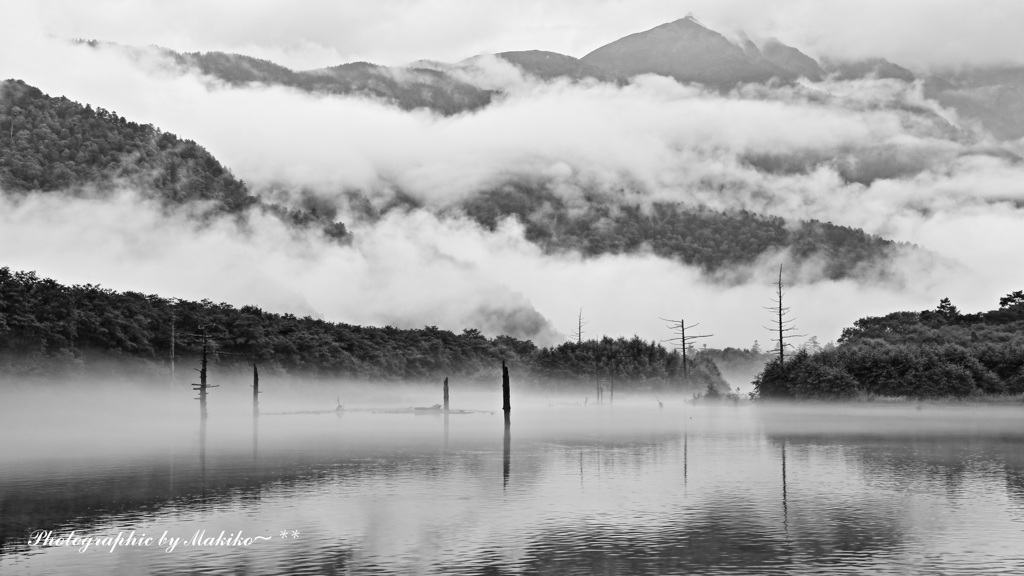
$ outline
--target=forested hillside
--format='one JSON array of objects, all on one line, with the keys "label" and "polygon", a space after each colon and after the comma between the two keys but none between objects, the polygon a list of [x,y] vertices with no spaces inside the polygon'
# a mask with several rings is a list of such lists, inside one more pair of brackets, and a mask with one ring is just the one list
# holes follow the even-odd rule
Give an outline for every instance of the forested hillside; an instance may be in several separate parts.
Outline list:
[{"label": "forested hillside", "polygon": [[[537,383],[589,382],[607,380],[655,389],[678,389],[682,384],[681,355],[639,338],[605,338],[544,348],[505,335],[489,339],[471,327],[458,334],[429,325],[421,329],[365,327],[264,311],[252,306],[235,307],[206,301],[195,302],[130,292],[121,293],[93,285],[66,286],[30,273],[0,268],[0,373],[45,375],[60,372],[87,372],[98,363],[117,360],[162,366],[169,362],[173,324],[176,356],[181,361],[196,361],[204,329],[214,350],[233,354],[217,358],[224,364],[241,364],[255,357],[262,366],[298,374],[388,380],[440,379],[445,377],[490,378],[503,359],[515,367],[519,378]],[[699,359],[690,361],[689,384],[703,389],[709,382],[723,389],[727,386],[712,361]]]},{"label": "forested hillside", "polygon": [[104,188],[120,185],[128,185],[155,193],[163,200],[178,204],[194,200],[214,200],[230,211],[240,210],[258,203],[258,199],[248,193],[245,186],[201,146],[149,125],[140,125],[99,107],[83,106],[64,97],[49,97],[36,88],[17,80],[9,80],[0,84],[0,126],[5,137],[0,139],[0,186],[9,191],[52,191],[89,185]]},{"label": "forested hillside", "polygon": [[348,233],[343,223],[333,221],[334,215],[288,208],[263,202],[248,191],[247,187],[200,145],[149,125],[139,125],[103,108],[80,104],[63,97],[51,97],[19,80],[0,81],[0,189],[9,192],[96,190],[102,192],[124,186],[171,207],[195,201],[208,201],[216,212],[239,214],[254,206],[269,211],[295,225],[321,227],[330,236],[343,239]]},{"label": "forested hillside", "polygon": [[959,397],[981,394],[1024,394],[1024,292],[1016,291],[1000,299],[1000,309],[974,314],[963,314],[947,299],[943,299],[935,310],[919,312],[895,312],[882,317],[863,318],[844,330],[837,348],[813,353],[799,352],[783,364],[776,357],[755,380],[755,391],[763,398],[841,398],[867,394],[921,398],[950,396]]},{"label": "forested hillside", "polygon": [[856,276],[863,268],[882,263],[901,245],[856,229],[815,221],[801,221],[794,226],[781,217],[760,215],[744,210],[727,212],[667,203],[654,203],[649,208],[596,198],[581,206],[569,206],[557,195],[542,188],[510,185],[479,195],[463,204],[466,214],[492,230],[501,218],[513,214],[525,225],[527,238],[549,251],[577,250],[585,256],[630,253],[646,248],[658,256],[675,259],[711,272],[753,262],[767,251],[790,249],[789,261],[799,264],[812,259],[821,259],[824,277],[835,279]]}]

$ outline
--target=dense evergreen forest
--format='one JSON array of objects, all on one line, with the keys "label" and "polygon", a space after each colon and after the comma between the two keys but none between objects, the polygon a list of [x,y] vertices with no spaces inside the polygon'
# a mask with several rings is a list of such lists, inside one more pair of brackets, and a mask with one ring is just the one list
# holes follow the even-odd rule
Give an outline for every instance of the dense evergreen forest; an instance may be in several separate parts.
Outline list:
[{"label": "dense evergreen forest", "polygon": [[170,207],[194,201],[209,201],[217,213],[240,214],[254,206],[269,211],[295,225],[322,227],[329,236],[342,239],[348,233],[342,223],[333,221],[333,214],[291,209],[264,203],[254,195],[207,151],[191,140],[184,140],[150,125],[140,125],[102,108],[79,104],[64,97],[51,97],[19,80],[0,81],[0,188],[8,192],[96,190],[102,192],[126,186],[144,193]]},{"label": "dense evergreen forest", "polygon": [[[447,376],[490,380],[503,359],[515,368],[518,379],[539,384],[606,381],[659,391],[683,388],[681,354],[640,338],[603,338],[545,348],[507,336],[488,338],[470,327],[458,334],[429,325],[421,329],[358,326],[264,311],[252,306],[236,307],[204,301],[196,302],[130,292],[121,293],[93,285],[68,286],[25,272],[0,268],[0,373],[43,376],[88,373],[91,368],[114,360],[147,365],[162,372],[170,359],[172,324],[175,332],[175,353],[179,361],[196,361],[204,328],[218,363],[242,365],[254,357],[265,368],[299,375],[380,380],[438,380]],[[727,387],[711,359],[698,356],[689,360],[688,387],[705,388],[709,383],[725,391]]]},{"label": "dense evergreen forest", "polygon": [[1016,291],[1000,299],[998,310],[964,315],[947,299],[943,299],[935,310],[920,312],[895,312],[882,317],[863,318],[844,330],[837,348],[815,352],[801,351],[781,363],[778,357],[769,363],[755,381],[755,394],[762,398],[846,398],[864,395],[901,396],[914,398],[961,397],[983,394],[1024,394],[1024,292]]},{"label": "dense evergreen forest", "polygon": [[511,184],[479,195],[466,202],[463,208],[471,218],[492,230],[504,216],[514,215],[526,226],[526,238],[552,252],[574,250],[586,256],[632,253],[646,248],[657,255],[700,267],[710,273],[753,262],[768,251],[789,249],[788,261],[799,265],[815,259],[823,263],[822,276],[832,279],[854,277],[868,273],[885,275],[884,267],[879,268],[897,248],[910,248],[855,229],[812,220],[793,224],[780,217],[759,215],[745,210],[725,211],[667,203],[654,203],[647,208],[597,196],[589,197],[583,206],[569,206],[555,193],[544,188]]},{"label": "dense evergreen forest", "polygon": [[52,98],[18,80],[9,80],[0,84],[0,161],[0,186],[9,191],[50,191],[86,186],[110,187],[123,182],[142,190],[152,190],[162,199],[175,203],[183,203],[192,200],[211,200],[220,203],[227,210],[236,211],[257,204],[259,200],[247,192],[246,187],[201,146],[149,125],[140,125],[99,107],[83,106],[64,97]]}]

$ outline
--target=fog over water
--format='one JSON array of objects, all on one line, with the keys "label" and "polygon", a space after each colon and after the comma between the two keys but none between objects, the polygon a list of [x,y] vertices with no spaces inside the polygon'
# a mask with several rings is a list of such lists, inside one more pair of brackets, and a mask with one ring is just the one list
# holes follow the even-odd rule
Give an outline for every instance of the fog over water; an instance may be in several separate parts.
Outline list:
[{"label": "fog over water", "polygon": [[[246,574],[301,573],[477,573],[490,566],[535,573],[660,573],[686,571],[713,573],[811,573],[840,566],[886,573],[1008,570],[1024,561],[1015,543],[1024,529],[1024,462],[1021,451],[1020,406],[888,405],[807,406],[687,405],[676,396],[662,397],[663,409],[645,395],[616,394],[615,404],[583,404],[577,393],[556,395],[514,387],[511,427],[503,429],[495,383],[452,387],[452,409],[484,409],[445,416],[384,413],[385,409],[439,402],[439,385],[380,386],[265,378],[260,419],[251,419],[251,394],[240,377],[211,392],[209,419],[202,425],[190,391],[181,385],[172,393],[164,382],[137,384],[60,383],[10,390],[0,411],[0,434],[20,437],[0,450],[2,507],[0,569],[14,573],[84,572],[109,574],[231,571]],[[32,546],[27,534],[39,528],[97,538],[124,533],[191,539],[199,531],[268,537],[247,547],[188,544],[140,546]],[[348,410],[332,414],[339,393]]]}]

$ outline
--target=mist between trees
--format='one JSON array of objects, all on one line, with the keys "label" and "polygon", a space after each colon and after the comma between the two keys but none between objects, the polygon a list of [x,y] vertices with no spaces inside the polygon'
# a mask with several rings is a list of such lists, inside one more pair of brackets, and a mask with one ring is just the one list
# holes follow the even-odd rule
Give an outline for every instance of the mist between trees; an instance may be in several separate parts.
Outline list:
[{"label": "mist between trees", "polygon": [[382,381],[441,379],[449,376],[470,380],[491,380],[503,360],[514,370],[517,381],[541,385],[618,383],[627,389],[676,390],[683,388],[727,390],[728,386],[709,354],[690,357],[685,382],[681,354],[640,338],[604,337],[545,347],[508,336],[488,338],[472,327],[459,334],[432,326],[416,329],[358,326],[264,311],[252,306],[235,307],[206,300],[196,302],[130,292],[118,292],[95,285],[66,286],[31,272],[16,272],[0,267],[0,373],[25,377],[54,377],[82,375],[120,365],[122,370],[139,375],[166,374],[171,358],[173,333],[175,361],[197,363],[202,343],[188,335],[205,331],[213,347],[215,361],[227,367],[258,361],[264,373],[282,372],[317,377],[355,378]]},{"label": "mist between trees", "polygon": [[257,361],[266,371],[316,377],[368,379],[381,382],[455,377],[470,381],[490,381],[502,359],[514,368],[518,381],[539,385],[590,385],[610,382],[621,390],[679,391],[730,390],[723,373],[735,382],[755,375],[753,398],[842,399],[875,395],[921,398],[1024,394],[1024,296],[1018,291],[1001,298],[999,310],[964,315],[946,298],[932,311],[899,313],[860,319],[844,330],[837,346],[817,347],[816,339],[782,359],[756,345],[751,349],[691,349],[685,376],[681,352],[635,337],[581,339],[546,348],[507,335],[488,338],[470,327],[459,334],[431,326],[420,329],[358,326],[264,311],[256,307],[189,301],[131,292],[118,292],[93,285],[66,286],[30,272],[16,272],[0,267],[0,373],[22,377],[70,377],[115,369],[131,376],[165,374],[171,359],[173,333],[176,362],[197,362],[201,343],[184,335],[206,330],[213,345],[215,362],[228,369]]}]

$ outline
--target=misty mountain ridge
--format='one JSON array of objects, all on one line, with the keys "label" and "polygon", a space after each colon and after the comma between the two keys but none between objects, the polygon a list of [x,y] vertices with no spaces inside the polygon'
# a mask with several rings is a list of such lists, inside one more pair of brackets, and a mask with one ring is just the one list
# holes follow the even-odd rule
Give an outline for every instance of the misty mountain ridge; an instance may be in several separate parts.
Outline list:
[{"label": "misty mountain ridge", "polygon": [[712,277],[726,283],[750,281],[745,275],[735,276],[737,270],[754,270],[759,260],[785,253],[785,261],[795,267],[820,266],[816,274],[829,279],[856,278],[875,281],[895,281],[900,274],[886,265],[900,251],[912,251],[927,259],[927,252],[905,243],[898,243],[851,228],[813,220],[787,220],[781,217],[760,215],[746,210],[717,210],[682,203],[656,202],[649,205],[634,204],[624,199],[615,200],[590,192],[584,205],[570,205],[550,189],[538,184],[511,183],[498,188],[482,192],[459,206],[471,219],[490,230],[495,230],[502,219],[512,216],[524,225],[525,237],[549,253],[576,252],[586,257],[646,252],[699,268]]},{"label": "misty mountain ridge", "polygon": [[[655,74],[670,77],[682,83],[695,83],[724,92],[746,84],[791,84],[802,77],[814,83],[823,80],[895,79],[904,82],[926,81],[927,96],[956,111],[961,117],[977,122],[1001,140],[1024,138],[1024,67],[968,67],[963,70],[917,74],[880,56],[856,60],[824,57],[819,61],[774,37],[757,44],[741,32],[738,39],[731,39],[702,25],[693,15],[609,42],[580,58],[541,50],[502,52],[492,55],[540,81],[588,81],[626,83],[639,74]],[[475,56],[454,64],[420,61],[405,66],[389,67],[359,61],[315,70],[297,71],[256,57],[218,52],[180,53],[161,48],[153,48],[183,71],[191,70],[237,87],[252,83],[287,86],[311,92],[376,99],[404,110],[427,109],[446,116],[473,111],[489,106],[501,92],[478,84],[462,72],[480,59]],[[150,49],[122,48],[140,58]],[[80,42],[93,47],[111,46],[97,41]]]},{"label": "misty mountain ridge", "polygon": [[455,78],[438,69],[414,66],[394,68],[363,62],[353,62],[325,68],[297,71],[267,60],[245,55],[220,52],[202,52],[182,53],[160,47],[139,48],[122,46],[94,41],[79,41],[93,48],[111,48],[124,51],[138,62],[149,62],[155,56],[179,71],[193,71],[233,86],[245,86],[251,84],[279,85],[315,93],[375,99],[405,110],[424,109],[447,115],[478,109],[489,104],[494,95],[492,91],[479,88]]},{"label": "misty mountain ridge", "polygon": [[913,244],[897,242],[853,228],[816,220],[788,219],[741,209],[713,209],[700,204],[666,201],[639,201],[625,190],[614,191],[591,189],[583,190],[583,201],[568,201],[551,183],[539,178],[510,178],[503,184],[478,191],[469,197],[445,207],[431,207],[398,190],[387,203],[371,202],[366,196],[353,192],[346,195],[347,211],[355,221],[373,225],[393,214],[427,210],[443,218],[467,218],[489,232],[497,232],[510,218],[522,226],[523,238],[550,255],[578,254],[586,259],[612,255],[650,254],[700,269],[708,280],[723,285],[743,284],[783,260],[791,269],[793,283],[848,279],[899,285],[907,281],[899,267],[902,259],[909,256],[930,266],[941,263],[935,255]]},{"label": "misty mountain ridge", "polygon": [[0,81],[0,124],[8,128],[8,138],[0,138],[0,189],[8,193],[53,192],[103,194],[127,187],[169,208],[203,205],[199,213],[212,216],[219,214],[241,216],[252,208],[268,212],[295,226],[320,226],[329,237],[340,239],[348,235],[343,223],[332,221],[333,213],[313,210],[298,210],[267,202],[249,192],[246,186],[200,145],[149,125],[139,125],[100,107],[84,106],[65,97],[51,97],[19,80]]},{"label": "misty mountain ridge", "polygon": [[[511,216],[523,223],[525,238],[549,253],[577,252],[586,257],[647,252],[702,269],[709,277],[730,283],[740,280],[721,273],[749,266],[770,255],[785,254],[788,261],[798,266],[815,265],[821,278],[890,280],[897,276],[887,264],[899,251],[922,251],[853,229],[817,221],[790,220],[756,214],[745,210],[721,211],[681,203],[657,202],[647,207],[636,204],[620,194],[590,190],[584,207],[569,204],[542,179],[523,180],[510,176],[505,184],[480,191],[440,212],[442,216],[466,216],[485,229],[494,231],[500,221]],[[103,191],[129,186],[170,207],[207,202],[216,213],[238,216],[253,208],[270,212],[299,227],[318,226],[331,238],[347,238],[348,232],[344,223],[334,221],[339,209],[314,194],[303,195],[292,208],[253,194],[201,146],[147,125],[140,126],[105,110],[50,97],[18,80],[0,83],[0,126],[11,125],[10,139],[0,139],[0,187],[9,192],[55,192],[87,187]],[[350,193],[348,215],[375,223],[394,210],[432,209],[400,194],[390,203],[378,209],[358,191]],[[769,158],[748,159],[762,169],[774,169],[778,163]],[[873,170],[871,163],[859,165],[861,170]],[[289,195],[266,191],[274,197]]]},{"label": "misty mountain ridge", "polygon": [[951,108],[964,117],[977,121],[999,140],[1014,140],[1024,137],[1024,66],[989,66],[985,67],[969,67],[927,75],[924,80],[924,93],[926,97],[934,99],[944,106]]},{"label": "misty mountain ridge", "polygon": [[615,76],[602,68],[573,57],[553,52],[534,50],[496,53],[495,56],[519,68],[528,74],[545,81],[560,79],[568,79],[574,81],[589,79],[605,82],[615,81]]},{"label": "misty mountain ridge", "polygon": [[819,81],[825,77],[826,73],[817,61],[795,48],[784,44],[776,39],[772,38],[765,42],[760,49],[760,55],[770,62],[781,68],[813,81]]},{"label": "misty mountain ridge", "polygon": [[[577,252],[585,257],[646,252],[698,267],[714,278],[726,278],[722,271],[751,265],[774,254],[820,270],[820,278],[892,279],[892,270],[886,265],[897,253],[919,250],[833,223],[765,215],[743,209],[712,210],[690,202],[636,203],[583,186],[587,206],[570,206],[547,188],[552,183],[507,172],[499,182],[488,183],[454,206],[436,207],[397,197],[393,205],[346,215],[372,222],[394,209],[421,209],[465,215],[485,229],[494,230],[498,222],[511,216],[523,224],[525,237],[548,253]],[[545,51],[504,52],[493,56],[540,80],[628,83],[635,74],[658,74],[727,91],[727,99],[763,98],[756,92],[784,82],[794,98],[861,111],[879,105],[816,92],[794,83],[797,78],[889,78],[895,83],[914,81],[913,73],[882,59],[851,63],[817,60],[773,38],[759,44],[744,35],[733,41],[688,17],[610,43],[579,59]],[[425,108],[445,115],[487,108],[499,92],[474,86],[463,67],[473,65],[473,58],[454,65],[425,61],[397,69],[360,62],[300,72],[258,58],[220,53],[184,53],[155,49],[162,59],[180,70],[192,70],[233,86],[280,85],[313,92],[373,98],[407,110]],[[292,205],[292,218],[303,222],[333,220],[339,210],[335,203],[312,194],[274,193],[264,181],[254,194],[211,157],[197,164],[210,172],[182,173],[177,162],[160,160],[119,171],[111,167],[135,161],[127,150],[114,155],[81,155],[72,146],[53,151],[36,150],[36,161],[7,166],[1,183],[10,190],[49,189],[135,177],[139,186],[175,203],[212,199],[228,203],[227,212],[239,213],[256,204],[287,212],[281,205],[264,200],[269,196]],[[809,174],[823,166],[835,171],[846,183],[869,185],[876,180],[912,177],[957,154],[957,147],[926,146],[910,147],[881,143],[874,145],[768,153],[743,153],[737,158],[745,168],[771,175]],[[918,137],[957,142],[963,140],[962,131],[920,101],[900,100],[881,104],[897,111]],[[50,180],[68,169],[83,171],[74,181],[43,182],[33,176],[36,163]],[[229,183],[234,195],[226,195],[211,186],[213,181]],[[346,236],[344,224],[327,223],[334,236]],[[354,190],[349,196],[371,195],[373,190]],[[54,163],[66,150],[76,157]],[[708,182],[700,186],[730,186],[728,182]],[[987,154],[977,146],[972,153]],[[23,134],[18,146],[28,142]],[[150,48],[138,54],[154,54]]]},{"label": "misty mountain ridge", "polygon": [[596,49],[583,57],[580,61],[606,70],[620,78],[652,73],[671,77],[681,82],[694,82],[721,89],[729,89],[740,83],[756,82],[763,83],[775,78],[792,81],[796,76],[792,72],[760,57],[760,52],[752,53],[699,23],[691,16],[662,25],[647,31],[633,34]]}]

